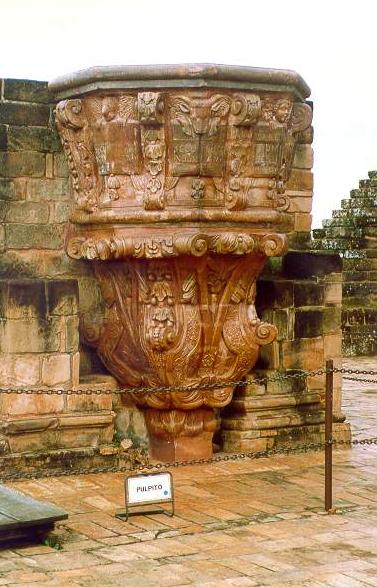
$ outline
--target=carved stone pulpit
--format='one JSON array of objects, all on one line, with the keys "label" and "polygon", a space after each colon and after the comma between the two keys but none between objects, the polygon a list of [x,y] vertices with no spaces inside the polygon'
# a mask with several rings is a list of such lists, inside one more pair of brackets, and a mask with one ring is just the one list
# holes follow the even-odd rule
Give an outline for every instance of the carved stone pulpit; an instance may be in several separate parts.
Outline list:
[{"label": "carved stone pulpit", "polygon": [[[285,192],[299,135],[310,126],[313,111],[304,101],[310,90],[298,75],[292,71],[212,65],[97,67],[60,78],[50,83],[50,88],[60,100],[56,110],[56,120],[69,163],[75,201],[66,246],[68,256],[92,263],[103,294],[106,311],[104,323],[90,339],[106,367],[124,387],[149,387],[153,390],[134,394],[134,401],[143,410],[150,438],[151,456],[163,461],[212,455],[212,438],[216,425],[215,410],[231,402],[234,387],[231,382],[240,380],[256,363],[260,345],[268,344],[277,336],[276,326],[259,321],[254,305],[256,282],[268,256],[281,256],[287,248],[287,233],[292,232],[292,217]],[[170,387],[169,391],[152,391],[162,386]]]}]

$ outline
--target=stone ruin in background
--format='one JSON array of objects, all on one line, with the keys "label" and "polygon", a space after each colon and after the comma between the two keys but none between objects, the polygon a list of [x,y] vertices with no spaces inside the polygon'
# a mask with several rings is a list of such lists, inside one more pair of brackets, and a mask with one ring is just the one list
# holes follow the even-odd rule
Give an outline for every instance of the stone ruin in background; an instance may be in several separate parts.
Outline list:
[{"label": "stone ruin in background", "polygon": [[[322,368],[329,357],[341,366],[341,260],[337,254],[312,250],[310,242],[312,191],[312,133],[309,88],[295,72],[226,66],[191,65],[96,68],[61,78],[49,84],[22,80],[2,80],[0,111],[0,240],[3,252],[0,265],[0,388],[89,390],[108,391],[117,387],[172,387],[172,391],[155,394],[38,395],[2,394],[0,408],[2,467],[60,467],[117,460],[119,439],[131,439],[134,450],[150,449],[153,458],[168,460],[211,455],[213,437],[223,451],[251,451],[323,440],[324,376],[260,384],[253,381],[259,377]],[[341,376],[335,375],[335,433],[338,438],[349,438],[349,427],[341,410]],[[174,385],[200,385],[201,390],[174,392]],[[245,377],[246,384],[234,387],[228,383]],[[63,147],[55,128],[55,116]]]}]

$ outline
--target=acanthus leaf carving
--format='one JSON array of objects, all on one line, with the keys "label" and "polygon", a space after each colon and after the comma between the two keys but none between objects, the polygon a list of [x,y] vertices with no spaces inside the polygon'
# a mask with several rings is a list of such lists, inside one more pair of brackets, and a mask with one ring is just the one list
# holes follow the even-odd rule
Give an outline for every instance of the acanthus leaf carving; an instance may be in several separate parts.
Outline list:
[{"label": "acanthus leaf carving", "polygon": [[152,125],[156,124],[160,125],[163,121],[164,107],[163,94],[159,92],[140,92],[138,95],[138,115],[139,119],[142,124]]}]

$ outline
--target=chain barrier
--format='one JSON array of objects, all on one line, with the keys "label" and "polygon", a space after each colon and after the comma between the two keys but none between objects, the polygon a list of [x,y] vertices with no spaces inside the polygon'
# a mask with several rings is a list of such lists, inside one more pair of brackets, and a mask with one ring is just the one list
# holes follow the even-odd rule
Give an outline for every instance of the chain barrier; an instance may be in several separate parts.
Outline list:
[{"label": "chain barrier", "polygon": [[[328,374],[329,373],[339,373],[345,375],[366,375],[377,376],[377,371],[371,370],[364,370],[341,368],[334,368],[330,369],[322,368],[310,371],[300,370],[293,373],[280,373],[273,376],[257,377],[252,377],[250,382],[244,380],[227,380],[219,382],[198,383],[187,385],[167,386],[145,387],[122,387],[111,389],[70,389],[58,388],[54,389],[48,388],[25,388],[21,387],[7,388],[0,388],[0,394],[13,394],[40,395],[44,394],[49,395],[101,395],[126,394],[160,393],[175,392],[191,392],[203,390],[206,391],[224,388],[222,387],[255,384],[266,384],[270,382],[275,382],[299,379],[304,379]],[[377,380],[371,380],[352,378],[353,380],[377,383]],[[343,377],[346,379],[352,379],[349,377]]]},{"label": "chain barrier", "polygon": [[326,442],[304,444],[293,447],[284,447],[256,452],[233,453],[215,456],[207,459],[193,459],[185,461],[177,461],[165,463],[155,463],[119,465],[91,467],[80,467],[62,470],[41,470],[29,472],[17,472],[0,474],[1,481],[33,480],[51,477],[63,477],[75,475],[103,474],[108,473],[131,473],[145,471],[156,471],[187,466],[215,464],[222,462],[232,462],[248,460],[256,460],[276,456],[286,456],[311,452],[317,452],[322,450],[330,444],[336,447],[366,446],[377,445],[377,437],[371,437],[348,441],[334,440]]},{"label": "chain barrier", "polygon": [[[169,469],[184,466],[207,464],[215,464],[221,462],[252,460],[274,456],[283,455],[297,454],[321,450],[331,445],[336,446],[360,446],[377,445],[377,436],[349,441],[337,441],[332,439],[324,442],[303,444],[293,447],[282,447],[253,453],[249,452],[218,455],[207,459],[196,459],[166,463],[144,463],[131,458],[126,454],[117,457],[123,462],[113,465],[90,467],[74,467],[63,470],[57,469],[45,470],[41,469],[28,472],[12,472],[0,473],[0,481],[30,480],[46,477],[65,476],[87,474],[116,473],[122,472],[129,473],[140,471]],[[46,389],[20,388],[8,389],[0,388],[0,393],[32,394],[83,395],[109,395],[115,393],[152,393],[205,390],[220,388],[229,385],[247,385],[248,381],[242,380],[240,381],[228,381],[172,387],[115,388],[110,390],[92,389]],[[371,376],[377,376],[377,371],[331,367],[308,371],[300,370],[293,373],[277,374],[271,377],[252,377],[251,384],[274,382],[313,377],[330,373],[341,373],[348,380],[358,381],[362,383],[377,383],[377,379],[363,379],[359,377],[352,377],[348,375]],[[131,459],[125,465],[124,462],[126,458]]]},{"label": "chain barrier", "polygon": [[356,377],[352,377],[344,376],[346,377],[342,377],[346,380],[353,381],[357,381],[361,383],[373,383],[377,384],[377,379],[363,379]]}]

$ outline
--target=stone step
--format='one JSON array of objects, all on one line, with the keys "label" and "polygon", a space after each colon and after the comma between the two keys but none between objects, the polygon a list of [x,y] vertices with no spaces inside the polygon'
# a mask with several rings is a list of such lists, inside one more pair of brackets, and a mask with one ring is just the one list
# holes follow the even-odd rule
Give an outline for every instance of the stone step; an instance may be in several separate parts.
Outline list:
[{"label": "stone step", "polygon": [[374,216],[363,215],[355,214],[351,214],[347,216],[334,217],[331,219],[322,220],[323,227],[326,231],[326,237],[328,233],[328,228],[336,227],[353,228],[361,228],[368,226],[377,226],[377,209]]},{"label": "stone step", "polygon": [[377,271],[359,270],[343,270],[343,282],[356,281],[366,281],[370,282],[377,281]]},{"label": "stone step", "polygon": [[342,309],[342,328],[347,326],[362,325],[377,325],[377,307],[350,307]]},{"label": "stone step", "polygon": [[341,209],[357,208],[361,209],[371,207],[377,207],[377,189],[375,195],[370,195],[363,197],[358,196],[344,199],[341,200]]},{"label": "stone step", "polygon": [[[367,207],[363,208],[355,207],[356,208],[349,207],[351,208],[346,208],[339,210],[334,210],[332,213],[332,218],[362,218],[364,217],[369,218],[373,218],[375,222],[377,218],[377,207]],[[377,198],[376,201],[377,203]]]},{"label": "stone step", "polygon": [[343,271],[372,271],[377,270],[377,259],[364,258],[360,259],[346,258],[343,261]]},{"label": "stone step", "polygon": [[362,239],[339,238],[335,239],[325,238],[313,240],[310,247],[314,250],[319,250],[339,252],[342,257],[357,259],[363,258],[367,256],[363,246],[364,244]]},{"label": "stone step", "polygon": [[364,236],[363,229],[359,227],[337,226],[327,227],[321,230],[325,231],[317,236],[320,238],[327,238],[325,239],[340,238],[350,239],[357,238],[361,238]]},{"label": "stone step", "polygon": [[375,197],[377,194],[377,188],[374,186],[370,186],[368,187],[364,187],[354,188],[350,190],[350,198],[361,197],[359,198],[371,197]]},{"label": "stone step", "polygon": [[326,231],[324,228],[320,228],[318,229],[314,229],[312,230],[312,234],[314,239],[321,239],[326,237]]},{"label": "stone step", "polygon": [[370,307],[377,306],[377,282],[347,282],[343,284],[343,306],[351,307],[366,306]]}]

